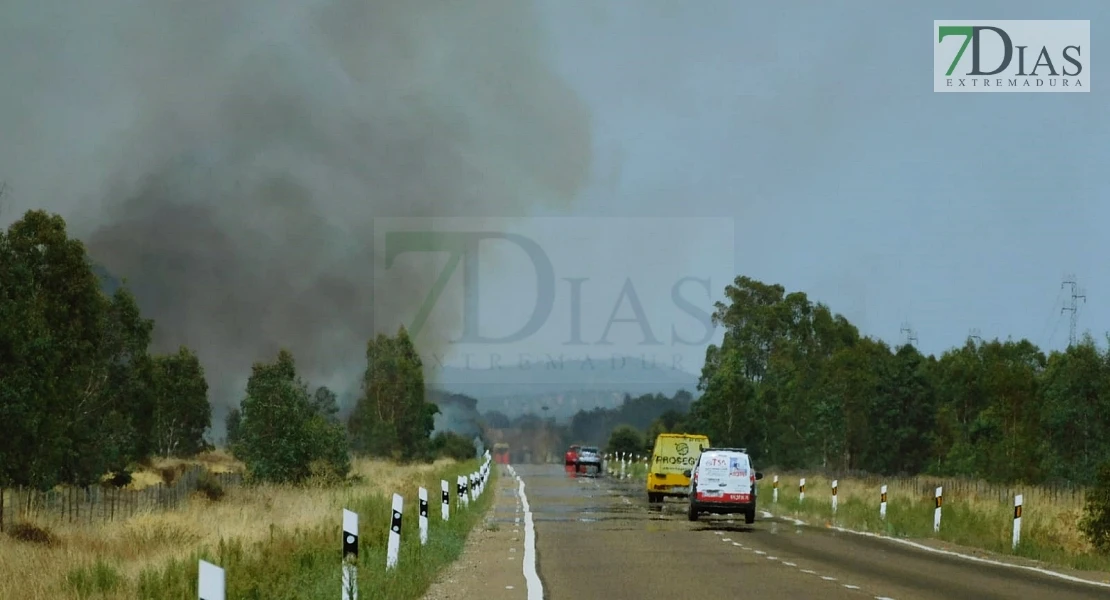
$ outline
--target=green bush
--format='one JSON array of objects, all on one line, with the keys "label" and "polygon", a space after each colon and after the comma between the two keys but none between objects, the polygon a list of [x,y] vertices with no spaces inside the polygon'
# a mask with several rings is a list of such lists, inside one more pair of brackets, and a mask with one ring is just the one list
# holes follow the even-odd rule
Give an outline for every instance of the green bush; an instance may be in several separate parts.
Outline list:
[{"label": "green bush", "polygon": [[643,436],[640,431],[630,425],[619,425],[612,430],[606,448],[606,452],[613,453],[621,453],[638,454],[644,451],[645,441]]},{"label": "green bush", "polygon": [[1106,462],[1100,467],[1094,487],[1090,488],[1087,494],[1083,517],[1079,524],[1080,529],[1095,548],[1102,553],[1110,554],[1110,462]]},{"label": "green bush", "polygon": [[198,477],[196,490],[211,501],[217,501],[223,498],[225,491],[217,477],[208,471],[205,471]]},{"label": "green bush", "polygon": [[242,403],[242,415],[234,448],[236,456],[244,462],[252,479],[280,483],[301,483],[319,473],[321,461],[329,467],[331,475],[342,479],[350,472],[350,462],[346,434],[341,425],[331,422],[316,409],[306,385],[296,376],[292,355],[283,349],[274,364],[256,364],[247,386],[247,396]]},{"label": "green bush", "polygon": [[439,456],[451,458],[460,461],[467,461],[475,458],[477,451],[472,439],[453,432],[440,432],[433,437],[431,443],[431,448],[434,456]]}]

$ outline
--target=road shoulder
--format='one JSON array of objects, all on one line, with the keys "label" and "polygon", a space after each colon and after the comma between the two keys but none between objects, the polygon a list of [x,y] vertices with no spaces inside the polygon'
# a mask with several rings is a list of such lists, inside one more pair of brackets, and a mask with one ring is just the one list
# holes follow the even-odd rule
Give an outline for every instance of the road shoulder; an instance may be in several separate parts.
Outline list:
[{"label": "road shoulder", "polygon": [[[526,583],[523,573],[524,538],[523,515],[519,501],[516,480],[506,471],[502,471],[496,479],[495,487],[489,491],[495,494],[491,507],[482,520],[469,535],[461,557],[445,570],[424,596],[424,600],[465,600],[476,598],[487,600],[519,600],[527,597]],[[492,465],[494,469],[504,465]]]}]

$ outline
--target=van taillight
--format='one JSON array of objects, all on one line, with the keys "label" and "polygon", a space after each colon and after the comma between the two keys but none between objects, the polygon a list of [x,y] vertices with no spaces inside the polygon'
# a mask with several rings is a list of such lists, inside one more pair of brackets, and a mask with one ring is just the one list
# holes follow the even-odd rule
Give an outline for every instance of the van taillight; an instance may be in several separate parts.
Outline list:
[{"label": "van taillight", "polygon": [[750,475],[750,482],[752,486],[754,486],[756,482],[756,478],[754,474],[752,475]]}]

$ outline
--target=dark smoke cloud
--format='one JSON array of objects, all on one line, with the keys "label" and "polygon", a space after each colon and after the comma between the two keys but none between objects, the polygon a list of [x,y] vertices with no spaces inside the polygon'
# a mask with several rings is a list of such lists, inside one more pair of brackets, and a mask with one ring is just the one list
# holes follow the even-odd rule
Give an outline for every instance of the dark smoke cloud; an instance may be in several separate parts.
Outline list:
[{"label": "dark smoke cloud", "polygon": [[185,344],[201,352],[216,405],[238,401],[251,361],[272,357],[278,347],[290,347],[308,376],[342,391],[355,384],[364,366],[364,343],[374,332],[373,314],[421,301],[430,284],[426,273],[414,273],[405,285],[373,290],[372,219],[402,216],[521,216],[537,205],[567,205],[586,181],[591,160],[590,120],[584,105],[549,67],[529,2],[423,2],[383,0],[237,0],[228,2],[8,0],[0,10],[0,74],[8,99],[0,99],[0,137],[20,143],[0,145],[0,173],[26,203],[63,213],[96,259],[134,288],[146,313],[157,320],[156,344],[161,351]]}]

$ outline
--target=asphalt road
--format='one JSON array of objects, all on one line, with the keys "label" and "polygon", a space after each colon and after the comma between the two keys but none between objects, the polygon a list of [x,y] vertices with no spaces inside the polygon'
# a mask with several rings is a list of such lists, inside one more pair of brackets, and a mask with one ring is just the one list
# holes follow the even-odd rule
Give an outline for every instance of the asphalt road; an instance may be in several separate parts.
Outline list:
[{"label": "asphalt road", "polygon": [[1040,599],[1067,600],[1110,599],[1110,589],[1062,580],[1031,571],[989,565],[920,550],[890,541],[800,525],[788,520],[763,518],[748,527],[741,518],[704,516],[697,522],[687,521],[682,503],[668,500],[662,508],[648,506],[641,482],[620,482],[607,478],[573,477],[558,465],[524,465],[514,467],[524,481],[534,523],[538,573],[548,600],[683,598],[742,597],[847,599],[944,600]]}]

